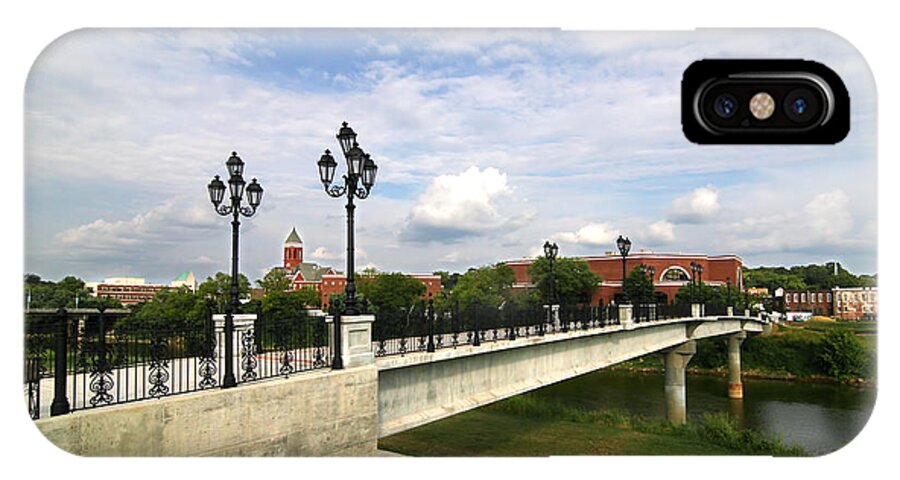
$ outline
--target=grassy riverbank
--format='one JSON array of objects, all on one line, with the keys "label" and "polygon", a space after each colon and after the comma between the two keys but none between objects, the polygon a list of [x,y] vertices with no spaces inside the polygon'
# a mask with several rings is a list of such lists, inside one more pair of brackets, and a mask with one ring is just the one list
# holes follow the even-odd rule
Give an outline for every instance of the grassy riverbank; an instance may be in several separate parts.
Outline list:
[{"label": "grassy riverbank", "polygon": [[766,439],[754,431],[740,428],[725,414],[705,415],[698,421],[686,425],[674,426],[663,420],[651,419],[614,411],[588,411],[526,394],[505,400],[480,409],[460,414],[447,419],[382,439],[378,448],[413,456],[538,456],[561,455],[751,455],[806,456],[802,448]]},{"label": "grassy riverbank", "polygon": [[[741,350],[741,363],[743,376],[747,378],[772,379],[806,382],[837,383],[866,386],[874,385],[876,369],[876,325],[872,322],[805,322],[778,326],[772,334],[753,336],[744,341]],[[727,375],[727,348],[724,339],[705,339],[697,342],[697,351],[687,368],[691,374]],[[646,356],[617,365],[612,369],[639,372],[658,372],[664,370],[660,354],[651,354]]]}]

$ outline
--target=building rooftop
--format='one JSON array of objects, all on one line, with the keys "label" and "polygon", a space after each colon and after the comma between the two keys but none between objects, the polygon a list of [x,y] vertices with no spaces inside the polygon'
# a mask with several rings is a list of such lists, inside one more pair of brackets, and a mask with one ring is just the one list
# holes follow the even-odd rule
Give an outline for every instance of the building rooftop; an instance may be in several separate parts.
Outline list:
[{"label": "building rooftop", "polygon": [[302,240],[297,232],[295,227],[292,227],[292,229],[290,233],[286,239],[284,243],[287,244],[295,243],[296,244],[303,244]]}]

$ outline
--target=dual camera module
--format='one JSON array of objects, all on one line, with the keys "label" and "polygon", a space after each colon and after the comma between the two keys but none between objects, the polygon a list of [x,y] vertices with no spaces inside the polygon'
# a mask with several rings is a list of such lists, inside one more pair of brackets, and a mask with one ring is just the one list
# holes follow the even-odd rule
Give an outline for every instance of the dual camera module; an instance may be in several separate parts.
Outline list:
[{"label": "dual camera module", "polygon": [[820,63],[799,60],[704,60],[692,64],[685,72],[682,84],[682,121],[686,137],[697,143],[835,143],[844,138],[849,130],[849,99],[844,85],[835,73]]}]

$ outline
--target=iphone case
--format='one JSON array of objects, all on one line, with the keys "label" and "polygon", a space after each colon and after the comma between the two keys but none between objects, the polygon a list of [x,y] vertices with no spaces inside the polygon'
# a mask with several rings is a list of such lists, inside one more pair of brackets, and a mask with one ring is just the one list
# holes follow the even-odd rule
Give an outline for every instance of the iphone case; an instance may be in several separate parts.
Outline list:
[{"label": "iphone case", "polygon": [[[86,456],[326,456],[330,455],[507,456],[666,454],[823,455],[843,447],[862,429],[874,405],[876,318],[876,94],[873,78],[862,55],[844,39],[823,30],[700,30],[688,32],[584,32],[553,30],[85,29],[67,33],[49,45],[35,61],[25,90],[25,399],[35,427],[64,451]],[[683,137],[680,114],[682,73],[697,59],[805,59],[822,63],[841,76],[851,99],[851,133],[837,145],[697,145]]]}]

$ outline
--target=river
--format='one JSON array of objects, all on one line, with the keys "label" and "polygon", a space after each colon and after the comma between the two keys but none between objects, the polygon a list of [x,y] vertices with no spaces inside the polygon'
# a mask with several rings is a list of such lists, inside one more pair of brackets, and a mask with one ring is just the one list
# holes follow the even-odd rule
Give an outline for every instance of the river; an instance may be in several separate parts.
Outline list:
[{"label": "river", "polygon": [[[704,413],[727,411],[740,420],[741,424],[771,438],[779,436],[788,443],[800,444],[811,455],[822,455],[835,451],[850,442],[866,424],[874,404],[876,389],[826,384],[817,384],[770,380],[744,379],[744,400],[727,399],[727,380],[718,376],[687,375],[687,406],[689,419],[695,419]],[[663,375],[612,371],[599,371],[537,390],[532,394],[585,409],[604,410],[614,409],[653,418],[665,418],[665,408]]]}]

